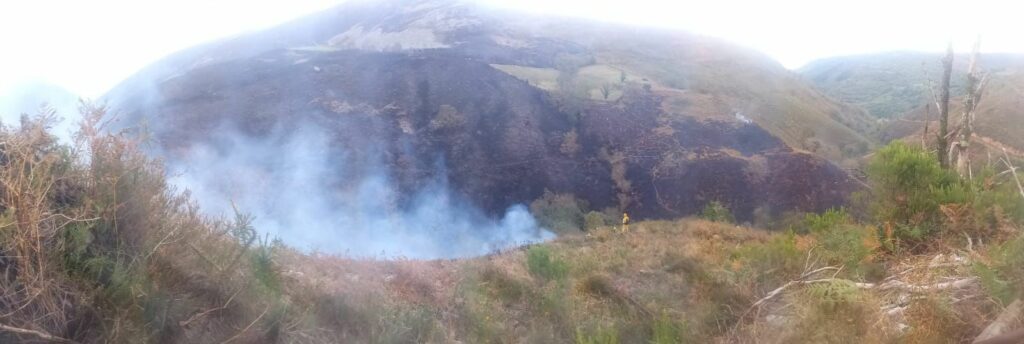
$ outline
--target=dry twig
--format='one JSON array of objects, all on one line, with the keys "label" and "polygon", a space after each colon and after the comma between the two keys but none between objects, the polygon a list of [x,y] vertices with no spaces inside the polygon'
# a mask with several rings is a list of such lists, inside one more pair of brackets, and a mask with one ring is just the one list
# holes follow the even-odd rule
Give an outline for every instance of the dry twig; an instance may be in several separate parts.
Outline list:
[{"label": "dry twig", "polygon": [[62,343],[78,343],[76,342],[65,338],[54,336],[44,332],[33,330],[15,327],[3,324],[0,324],[0,330],[24,335],[31,335],[39,338],[45,340],[53,342]]}]

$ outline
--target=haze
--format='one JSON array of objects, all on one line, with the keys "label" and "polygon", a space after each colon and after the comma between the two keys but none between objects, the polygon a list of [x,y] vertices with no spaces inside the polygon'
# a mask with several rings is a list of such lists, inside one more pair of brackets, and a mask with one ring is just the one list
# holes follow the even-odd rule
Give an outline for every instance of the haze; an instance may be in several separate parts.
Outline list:
[{"label": "haze", "polygon": [[[879,0],[836,2],[790,0],[769,2],[741,0],[690,2],[646,0],[621,1],[601,0],[480,0],[502,7],[511,7],[529,11],[591,18],[607,21],[675,28],[726,39],[763,52],[790,68],[796,68],[814,59],[831,56],[892,50],[939,51],[951,38],[962,51],[977,33],[983,35],[985,52],[1024,52],[1017,35],[1024,31],[1020,19],[1022,4],[1009,1],[887,1]],[[138,1],[116,0],[76,1],[45,0],[41,1],[11,1],[0,4],[0,41],[6,53],[0,55],[0,94],[6,94],[17,85],[27,82],[42,82],[56,84],[85,97],[98,97],[132,73],[166,55],[199,43],[267,27],[335,5],[339,0],[301,0],[262,2],[236,0],[214,1]]]}]

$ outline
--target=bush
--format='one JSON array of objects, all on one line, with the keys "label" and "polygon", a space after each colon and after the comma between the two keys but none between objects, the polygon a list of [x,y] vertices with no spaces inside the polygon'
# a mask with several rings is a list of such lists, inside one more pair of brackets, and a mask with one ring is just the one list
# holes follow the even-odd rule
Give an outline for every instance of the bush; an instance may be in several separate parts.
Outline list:
[{"label": "bush", "polygon": [[576,199],[572,194],[556,194],[549,191],[545,190],[544,196],[530,203],[530,211],[537,219],[540,225],[557,233],[567,233],[580,231],[584,226],[584,213],[588,207],[585,201]]},{"label": "bush", "polygon": [[480,273],[479,277],[489,288],[488,295],[495,298],[509,302],[518,301],[527,297],[533,296],[532,292],[527,284],[518,280],[496,266],[489,264]]},{"label": "bush", "polygon": [[973,273],[978,277],[981,285],[990,297],[994,298],[1004,305],[1009,304],[1017,294],[1015,286],[1010,283],[1004,276],[1005,270],[996,268],[984,263],[976,262],[972,266]]},{"label": "bush", "polygon": [[778,285],[790,280],[801,272],[805,259],[805,251],[798,247],[797,243],[798,237],[794,232],[790,232],[780,235],[775,235],[766,241],[745,244],[737,248],[732,254],[733,265],[738,267],[740,272],[747,276],[753,277],[754,281],[758,286],[774,288]]},{"label": "bush", "polygon": [[614,328],[599,328],[589,333],[585,331],[581,328],[577,328],[576,332],[575,343],[578,344],[616,344],[620,343],[618,331]]},{"label": "bush", "polygon": [[867,208],[871,218],[885,228],[887,243],[893,250],[901,243],[916,244],[940,227],[942,222],[940,206],[946,204],[967,202],[969,194],[957,175],[940,167],[933,155],[919,148],[913,147],[897,141],[879,150],[867,168],[871,196]]},{"label": "bush", "polygon": [[[289,298],[255,297],[250,288],[255,280],[266,289],[280,291],[282,286],[273,261],[272,246],[263,241],[258,252],[249,252],[256,233],[245,221],[233,222],[202,216],[194,202],[168,185],[160,162],[147,158],[139,142],[122,133],[110,133],[101,129],[106,110],[83,104],[83,118],[73,146],[60,144],[46,132],[52,111],[34,118],[25,117],[19,127],[0,126],[0,219],[5,225],[0,234],[0,267],[7,266],[7,278],[0,278],[0,313],[5,314],[4,324],[53,334],[77,342],[184,342],[184,323],[190,323],[193,309],[230,308],[214,317],[196,320],[212,324],[209,329],[224,328],[225,323],[252,322],[263,308],[269,311],[250,336],[250,341],[272,342],[281,327],[279,319],[296,317]],[[223,340],[238,333],[232,328],[228,334],[212,330],[201,332],[212,340]],[[11,342],[14,336],[0,332],[0,342]]]},{"label": "bush", "polygon": [[1024,265],[1024,234],[1018,234],[1017,236],[1005,242],[992,247],[989,252],[990,262],[975,262],[973,269],[975,273],[980,279],[982,285],[990,295],[1006,304],[1013,298],[1024,294],[1024,269],[1020,268]]},{"label": "bush", "polygon": [[608,219],[606,215],[602,213],[594,211],[589,211],[584,217],[584,229],[588,231],[592,230],[609,225],[609,223],[614,223]]},{"label": "bush", "polygon": [[1006,220],[1018,223],[1024,222],[1024,200],[1016,187],[1016,183],[1012,181],[1013,175],[1005,175],[1005,179],[1001,179],[998,171],[992,168],[985,168],[980,171],[976,172],[972,181],[972,190],[977,190],[972,199],[973,204],[971,208],[972,214],[972,224],[976,230],[987,231],[995,230]]},{"label": "bush", "polygon": [[894,142],[877,152],[867,170],[869,183],[871,187],[870,194],[860,194],[870,218],[882,227],[886,247],[894,251],[904,246],[913,247],[925,243],[925,239],[949,230],[954,230],[976,237],[992,235],[1005,221],[1024,221],[1024,201],[1019,196],[1014,183],[1002,179],[990,168],[982,169],[970,180],[963,180],[953,172],[941,168],[931,153],[899,142]]},{"label": "bush", "polygon": [[815,301],[822,310],[831,313],[844,307],[859,303],[862,295],[859,289],[851,282],[843,280],[836,280],[832,281],[812,284],[806,289],[810,299]]},{"label": "bush", "polygon": [[701,218],[710,221],[718,222],[735,223],[735,218],[729,209],[719,201],[712,201],[705,205],[700,215]]},{"label": "bush", "polygon": [[841,280],[816,283],[808,286],[797,304],[798,317],[791,326],[794,330],[781,342],[806,343],[836,343],[887,342],[883,337],[885,331],[873,331],[878,316],[876,307],[869,301],[864,293],[850,282]]},{"label": "bush", "polygon": [[652,325],[652,337],[650,341],[651,344],[664,344],[683,343],[686,330],[684,326],[673,321],[668,315],[664,313],[656,319]]},{"label": "bush", "polygon": [[552,256],[551,250],[544,246],[534,246],[527,250],[527,263],[528,271],[535,277],[548,281],[552,280],[559,281],[563,280],[567,277],[569,269],[568,263],[561,259]]},{"label": "bush", "polygon": [[838,227],[854,223],[844,208],[831,208],[820,214],[810,213],[805,215],[798,232],[802,234],[811,233],[818,234],[835,230]]},{"label": "bush", "polygon": [[802,233],[808,233],[814,237],[822,250],[815,251],[828,265],[845,266],[845,270],[860,275],[871,267],[862,267],[862,264],[868,262],[878,245],[875,229],[865,227],[855,224],[850,215],[842,208],[831,209],[819,214],[807,214],[796,229]]},{"label": "bush", "polygon": [[855,225],[841,225],[829,231],[825,231],[815,235],[822,249],[816,251],[828,265],[845,266],[844,270],[857,275],[862,275],[871,271],[872,267],[864,264],[869,263],[878,245],[875,229]]},{"label": "bush", "polygon": [[282,243],[278,240],[271,241],[268,236],[263,238],[254,248],[251,254],[251,259],[252,275],[260,288],[271,295],[275,297],[279,296],[282,291],[280,278],[277,266],[274,261],[274,252],[282,246]]}]

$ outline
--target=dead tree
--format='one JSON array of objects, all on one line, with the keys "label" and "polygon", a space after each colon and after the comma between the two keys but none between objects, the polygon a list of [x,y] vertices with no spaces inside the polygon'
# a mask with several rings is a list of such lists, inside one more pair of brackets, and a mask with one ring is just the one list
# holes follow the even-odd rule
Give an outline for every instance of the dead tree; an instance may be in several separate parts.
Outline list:
[{"label": "dead tree", "polygon": [[948,168],[950,159],[949,154],[949,131],[948,124],[950,89],[950,82],[954,57],[952,43],[949,43],[946,54],[942,61],[943,65],[943,75],[941,80],[940,93],[940,98],[935,100],[939,113],[939,128],[936,137],[938,159],[942,168]]},{"label": "dead tree", "polygon": [[981,99],[985,84],[986,78],[982,76],[978,69],[977,65],[980,47],[980,37],[974,45],[970,59],[967,76],[966,94],[964,100],[964,107],[957,135],[957,141],[952,144],[951,153],[955,154],[956,164],[956,170],[962,178],[971,178],[970,153],[970,143],[973,133],[973,125],[976,112],[977,106]]}]

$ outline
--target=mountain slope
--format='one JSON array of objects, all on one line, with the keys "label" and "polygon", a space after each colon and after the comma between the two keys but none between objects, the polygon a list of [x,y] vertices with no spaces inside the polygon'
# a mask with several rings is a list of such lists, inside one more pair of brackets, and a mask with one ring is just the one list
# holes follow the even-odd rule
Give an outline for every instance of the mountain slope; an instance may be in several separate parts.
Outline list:
[{"label": "mountain slope", "polygon": [[[817,155],[838,161],[865,153],[873,143],[858,133],[872,124],[863,112],[824,97],[804,82],[764,56],[711,39],[685,34],[508,13],[452,1],[352,2],[273,29],[200,46],[168,57],[121,84],[106,97],[128,127],[144,124],[172,164],[193,161],[197,151],[211,152],[217,160],[230,160],[255,142],[287,144],[298,137],[323,137],[322,144],[307,147],[315,162],[325,164],[315,179],[332,192],[325,209],[335,208],[338,195],[360,194],[367,176],[382,177],[402,191],[393,202],[400,208],[416,200],[408,196],[435,183],[446,185],[492,215],[511,205],[536,199],[546,190],[577,195],[593,209],[619,208],[642,218],[692,215],[712,199],[727,203],[742,219],[750,219],[756,207],[778,212],[789,210],[819,210],[842,203],[852,185],[845,172]],[[287,178],[274,174],[283,168],[262,158],[254,160],[256,179],[272,185]],[[241,190],[217,190],[225,200]],[[210,163],[193,168],[215,170]]]},{"label": "mountain slope", "polygon": [[[888,52],[884,53],[829,58],[813,61],[798,70],[800,74],[813,83],[826,94],[842,101],[865,108],[875,117],[884,118],[893,118],[920,106],[931,102],[931,95],[928,89],[929,80],[936,85],[941,74],[941,54],[913,52]],[[984,69],[996,73],[1024,65],[1024,56],[1009,54],[982,54],[979,64]],[[954,58],[954,73],[952,79],[952,89],[954,94],[962,94],[969,55],[959,54]]]},{"label": "mountain slope", "polygon": [[[941,66],[941,55],[925,53],[886,53],[881,54],[832,58],[813,62],[799,70],[803,75],[821,88],[824,92],[837,98],[867,108],[874,116],[894,119],[881,126],[881,138],[885,141],[920,135],[927,121],[932,122],[930,128],[934,133],[937,113],[928,87],[930,78],[936,84]],[[1024,96],[1020,85],[1024,82],[1024,55],[1000,54],[982,54],[979,61],[979,67],[988,74],[989,81],[978,110],[975,127],[983,145],[998,149],[1004,147],[1018,151],[1024,150],[1024,111],[1021,106]],[[963,87],[969,55],[956,55],[952,80],[951,123],[958,123],[962,108]]]}]

